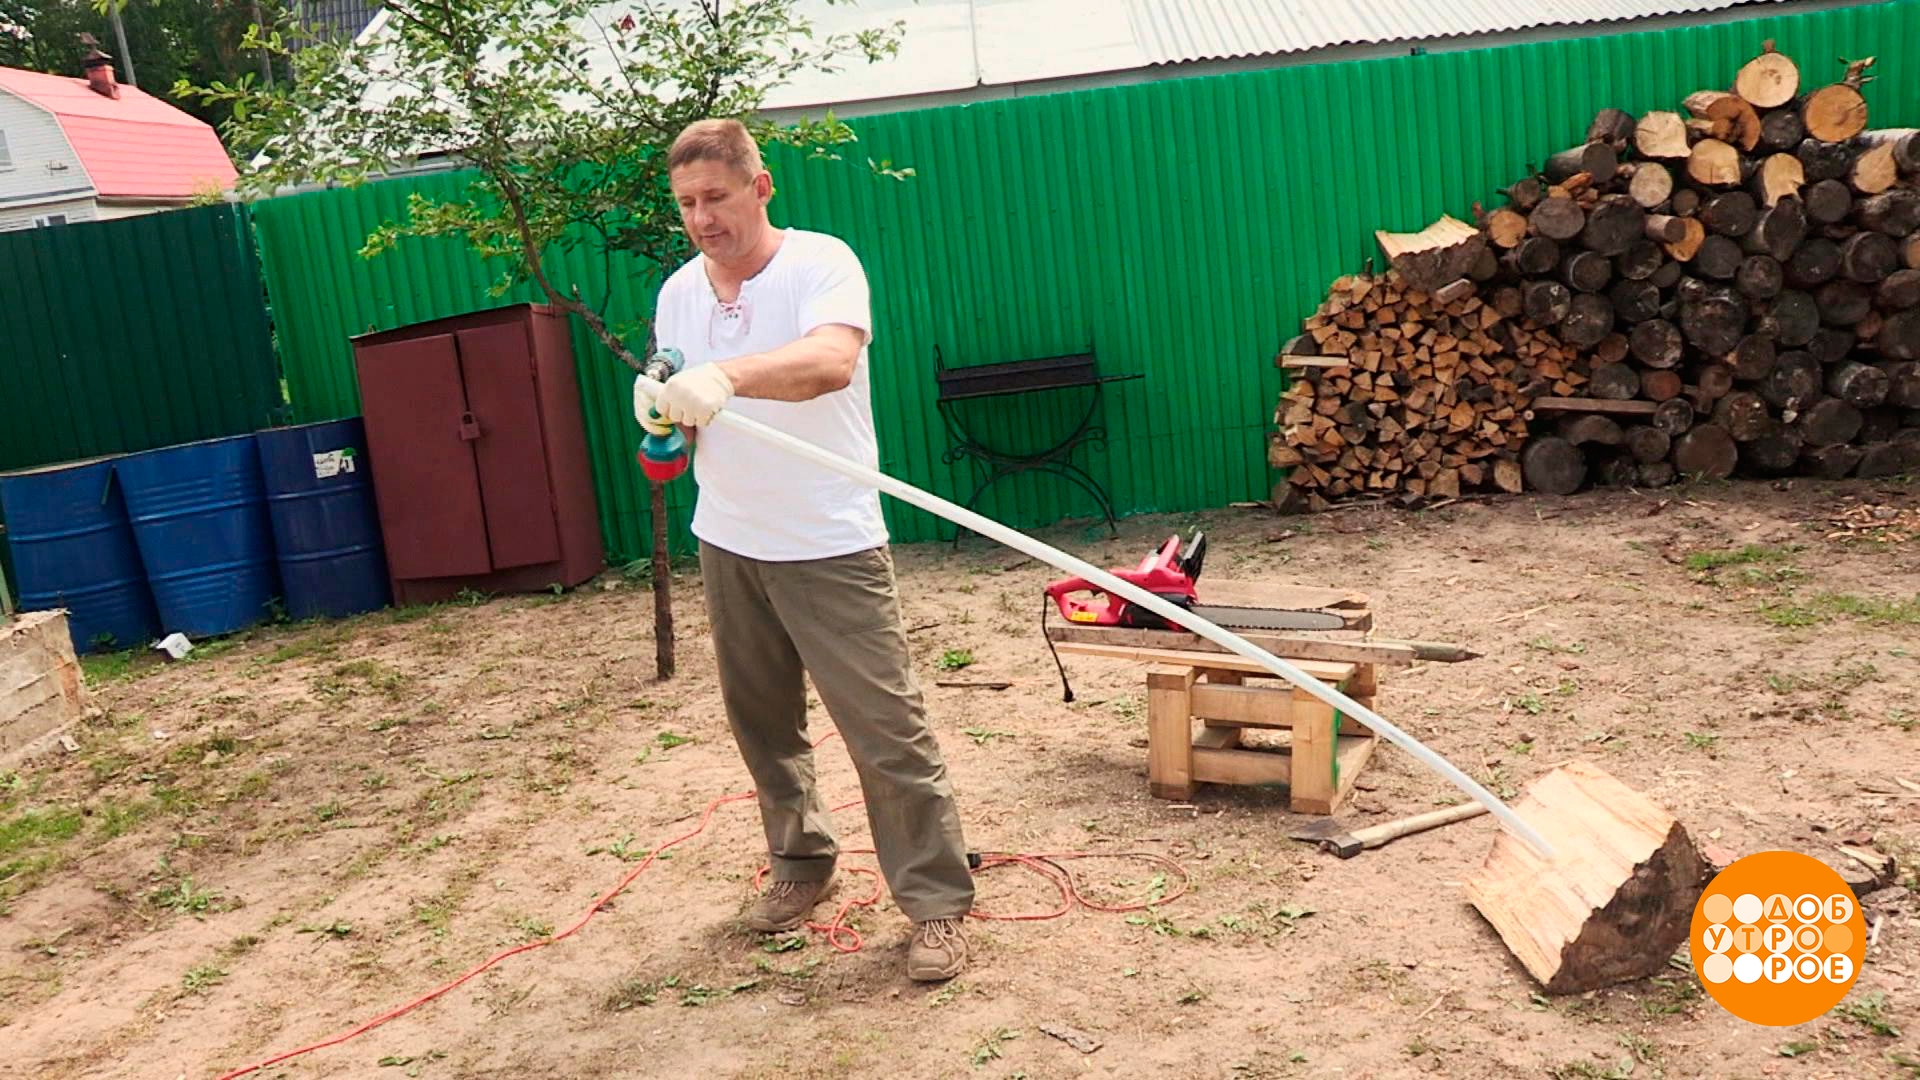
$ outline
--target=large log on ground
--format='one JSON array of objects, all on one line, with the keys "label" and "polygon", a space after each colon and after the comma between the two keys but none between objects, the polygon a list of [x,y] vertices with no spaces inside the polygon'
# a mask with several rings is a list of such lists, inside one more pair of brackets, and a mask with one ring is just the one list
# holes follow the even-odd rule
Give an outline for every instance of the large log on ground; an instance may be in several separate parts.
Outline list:
[{"label": "large log on ground", "polygon": [[1743,446],[1741,452],[1741,463],[1753,472],[1765,475],[1777,475],[1792,470],[1800,455],[1805,442],[1794,428],[1781,426],[1771,433]]},{"label": "large log on ground", "polygon": [[1647,366],[1657,368],[1672,368],[1680,362],[1684,349],[1684,341],[1679,329],[1665,319],[1649,319],[1635,324],[1629,335],[1633,355]]},{"label": "large log on ground", "polygon": [[1822,224],[1833,224],[1844,220],[1852,209],[1854,201],[1853,195],[1847,185],[1836,179],[1828,179],[1817,182],[1804,189],[1802,199],[1808,218],[1814,222]]},{"label": "large log on ground", "polygon": [[1675,440],[1672,457],[1675,467],[1682,475],[1718,479],[1724,479],[1732,474],[1738,459],[1738,447],[1726,430],[1715,424],[1700,424]]},{"label": "large log on ground", "polygon": [[1885,401],[1891,388],[1891,380],[1888,372],[1877,366],[1851,360],[1838,366],[1826,376],[1826,392],[1860,409],[1872,408]]},{"label": "large log on ground", "polygon": [[1762,52],[1739,69],[1733,83],[1734,92],[1757,109],[1772,109],[1792,101],[1798,93],[1800,78],[1798,68],[1790,58],[1776,50],[1774,42],[1770,39],[1763,43]]},{"label": "large log on ground", "polygon": [[1803,452],[1802,460],[1806,463],[1813,475],[1821,479],[1836,480],[1849,476],[1857,466],[1863,453],[1858,447],[1846,445],[1811,446]]},{"label": "large log on ground", "polygon": [[1554,436],[1530,438],[1520,453],[1520,461],[1527,489],[1558,495],[1567,495],[1577,491],[1585,480],[1587,467],[1585,454],[1565,439]]},{"label": "large log on ground", "polygon": [[1633,140],[1635,149],[1645,158],[1670,160],[1683,160],[1689,157],[1690,145],[1685,121],[1678,113],[1665,111],[1650,111],[1641,116],[1636,125]]},{"label": "large log on ground", "polygon": [[1910,188],[1900,188],[1859,201],[1856,219],[1862,227],[1894,237],[1904,237],[1920,229],[1920,192]]},{"label": "large log on ground", "polygon": [[1666,433],[1649,425],[1636,425],[1625,430],[1621,442],[1636,461],[1642,463],[1651,463],[1665,460],[1671,450],[1672,438]]},{"label": "large log on ground", "polygon": [[1558,857],[1546,861],[1511,833],[1499,833],[1483,866],[1466,881],[1466,894],[1528,972],[1551,994],[1577,993],[1660,973],[1687,935],[1708,870],[1682,825],[1649,799],[1588,762],[1574,761],[1538,778],[1513,809],[1554,847]]},{"label": "large log on ground", "polygon": [[1805,444],[1816,448],[1850,443],[1860,433],[1864,416],[1858,407],[1837,398],[1824,398],[1802,411],[1796,422],[1797,431]]}]

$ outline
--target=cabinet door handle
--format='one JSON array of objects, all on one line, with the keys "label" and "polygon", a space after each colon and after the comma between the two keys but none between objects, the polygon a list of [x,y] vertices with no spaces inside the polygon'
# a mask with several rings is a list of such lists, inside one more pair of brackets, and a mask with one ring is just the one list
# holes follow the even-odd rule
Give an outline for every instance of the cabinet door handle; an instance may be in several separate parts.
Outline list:
[{"label": "cabinet door handle", "polygon": [[481,436],[480,426],[471,412],[464,412],[460,420],[459,435],[462,440],[470,442],[478,440]]}]

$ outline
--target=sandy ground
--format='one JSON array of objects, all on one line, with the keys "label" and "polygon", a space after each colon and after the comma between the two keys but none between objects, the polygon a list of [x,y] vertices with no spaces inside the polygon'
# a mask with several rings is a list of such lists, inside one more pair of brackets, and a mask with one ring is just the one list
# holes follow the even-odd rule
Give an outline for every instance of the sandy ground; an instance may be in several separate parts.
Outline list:
[{"label": "sandy ground", "polygon": [[[1919,854],[1920,736],[1920,535],[1920,485],[1703,485],[1699,488],[1460,503],[1424,514],[1360,508],[1305,520],[1249,511],[1130,520],[1118,539],[1075,526],[1043,535],[1100,565],[1130,564],[1172,532],[1203,524],[1214,543],[1207,576],[1358,588],[1372,593],[1380,635],[1458,641],[1486,654],[1479,661],[1384,672],[1380,708],[1504,795],[1559,761],[1590,758],[1670,807],[1700,843],[1731,853],[1868,843],[1901,856],[1903,888],[1874,910],[1881,931],[1843,1012],[1790,1030],[1749,1026],[1701,995],[1686,970],[1578,997],[1543,998],[1461,893],[1495,833],[1485,817],[1342,861],[1284,838],[1296,819],[1276,791],[1206,787],[1188,808],[1148,797],[1142,666],[1069,656],[1078,701],[1067,706],[1038,629],[1039,590],[1053,572],[979,540],[898,552],[915,657],[975,849],[1148,851],[1170,856],[1192,877],[1191,893],[1132,916],[1077,909],[1056,920],[972,922],[976,966],[948,987],[922,988],[903,978],[906,921],[887,902],[854,917],[866,947],[841,955],[819,934],[769,942],[739,925],[764,848],[751,803],[726,803],[569,940],[510,958],[426,1006],[356,1039],[261,1071],[280,1077],[1391,1077],[1920,1076],[1920,925],[1910,864]],[[678,581],[681,674],[656,684],[648,591],[614,573],[568,596],[512,597],[250,633],[172,665],[95,663],[103,718],[75,732],[81,748],[0,778],[0,1077],[208,1077],[334,1035],[445,982],[497,951],[566,929],[656,845],[694,830],[709,803],[749,786],[724,727],[695,574]],[[1389,747],[1367,769],[1350,817],[1379,821],[1455,800],[1455,792]],[[1077,864],[1089,895],[1113,904],[1165,893],[1176,883],[1155,864],[1113,858]],[[1059,904],[1051,885],[1017,868],[980,876],[983,911],[1045,913]],[[1907,528],[1834,536],[1833,515],[1869,504],[1904,513]],[[846,754],[831,741],[820,752],[821,783],[834,806],[859,798]],[[1087,1054],[1039,1029],[1067,1024],[1101,1043]],[[1007,691],[935,688],[935,679],[1010,680]],[[866,842],[858,810],[836,816],[846,847]]]}]

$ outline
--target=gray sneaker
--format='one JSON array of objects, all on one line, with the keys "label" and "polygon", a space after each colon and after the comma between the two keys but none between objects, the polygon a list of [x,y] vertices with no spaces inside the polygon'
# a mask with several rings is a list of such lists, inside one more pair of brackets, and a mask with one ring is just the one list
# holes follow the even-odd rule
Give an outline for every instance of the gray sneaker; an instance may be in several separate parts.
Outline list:
[{"label": "gray sneaker", "polygon": [[921,982],[937,982],[952,979],[966,968],[969,958],[969,947],[959,918],[949,918],[916,923],[908,952],[907,971],[910,980]]},{"label": "gray sneaker", "polygon": [[752,930],[767,933],[788,931],[800,927],[806,920],[815,905],[830,892],[834,879],[831,873],[826,879],[810,882],[788,881],[775,881],[764,890],[747,915],[747,924]]}]

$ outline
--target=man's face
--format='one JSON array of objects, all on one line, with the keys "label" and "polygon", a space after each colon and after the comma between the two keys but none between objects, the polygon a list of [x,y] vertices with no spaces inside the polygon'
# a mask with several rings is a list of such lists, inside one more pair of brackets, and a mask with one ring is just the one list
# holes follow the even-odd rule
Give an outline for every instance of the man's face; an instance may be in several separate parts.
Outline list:
[{"label": "man's face", "polygon": [[695,245],[709,258],[722,262],[737,260],[750,253],[760,239],[767,222],[765,209],[771,193],[771,176],[763,170],[752,175],[719,161],[697,160],[677,167],[670,172],[670,184],[681,214],[684,228]]}]

